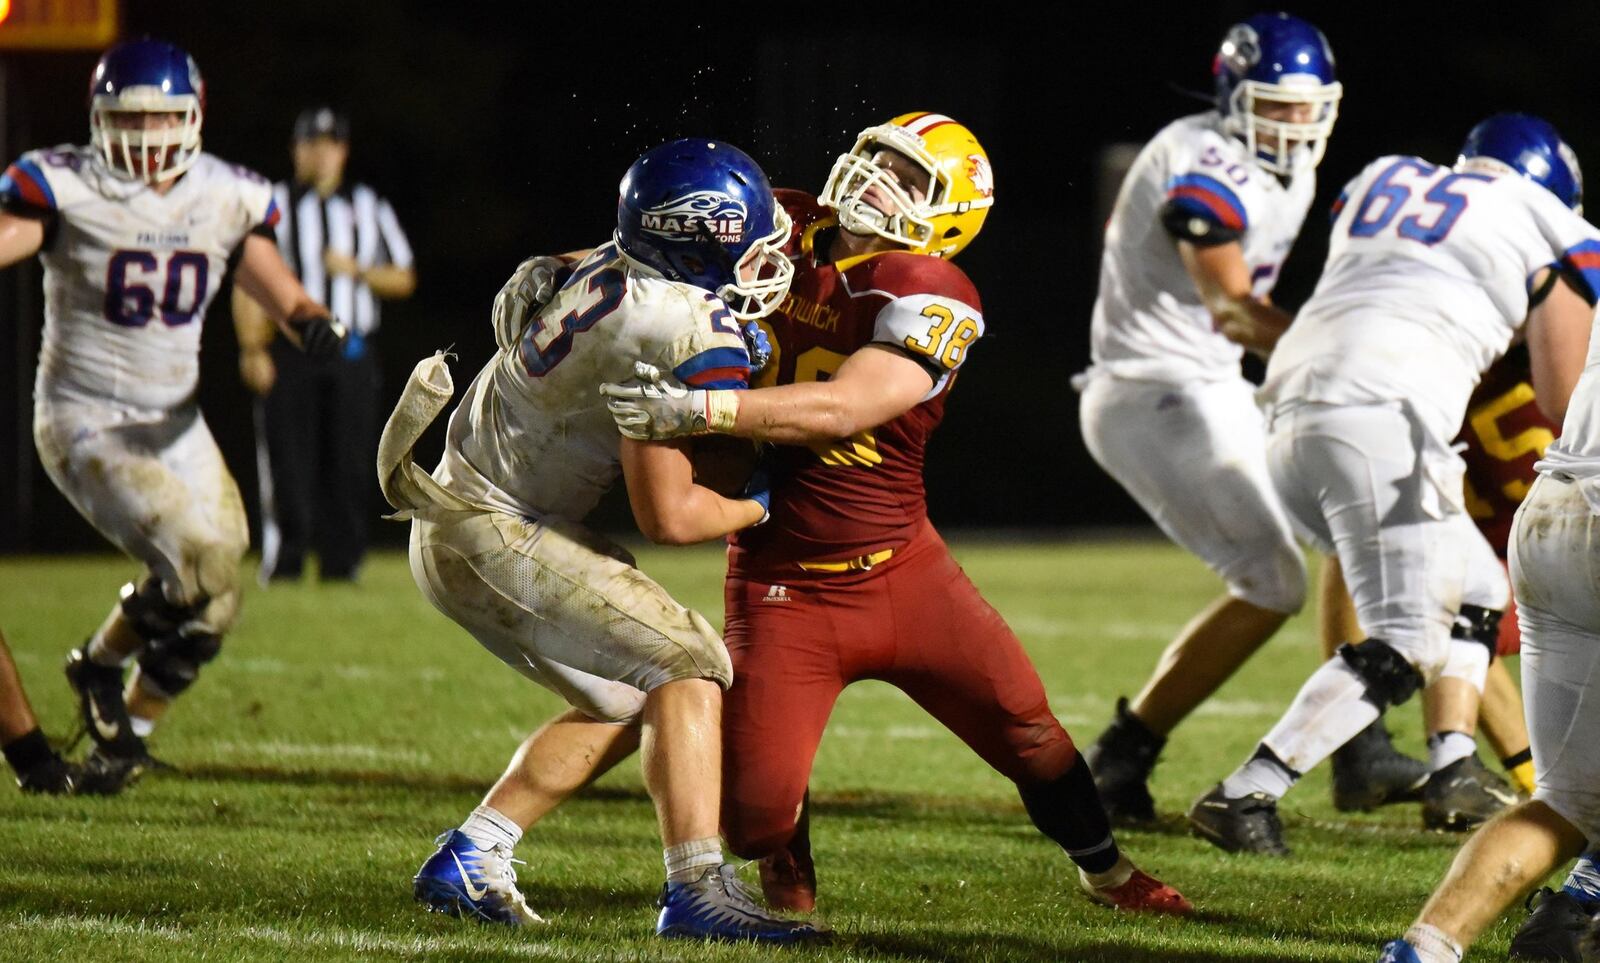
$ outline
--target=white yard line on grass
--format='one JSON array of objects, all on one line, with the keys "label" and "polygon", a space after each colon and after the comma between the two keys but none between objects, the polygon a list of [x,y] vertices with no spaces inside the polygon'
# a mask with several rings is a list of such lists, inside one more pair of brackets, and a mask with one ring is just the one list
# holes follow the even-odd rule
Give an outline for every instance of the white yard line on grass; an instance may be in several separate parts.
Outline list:
[{"label": "white yard line on grass", "polygon": [[446,678],[448,674],[436,667],[424,666],[413,669],[400,669],[387,666],[353,665],[328,666],[320,663],[297,663],[269,657],[226,658],[223,664],[229,669],[243,672],[274,675],[298,673],[329,675],[347,681],[368,681],[376,679],[396,679],[404,681],[438,682]]},{"label": "white yard line on grass", "polygon": [[213,750],[219,758],[240,755],[290,760],[356,761],[374,763],[397,763],[425,767],[434,761],[431,755],[411,749],[389,748],[357,743],[302,743],[279,740],[260,741],[222,741],[206,742],[206,747]]}]

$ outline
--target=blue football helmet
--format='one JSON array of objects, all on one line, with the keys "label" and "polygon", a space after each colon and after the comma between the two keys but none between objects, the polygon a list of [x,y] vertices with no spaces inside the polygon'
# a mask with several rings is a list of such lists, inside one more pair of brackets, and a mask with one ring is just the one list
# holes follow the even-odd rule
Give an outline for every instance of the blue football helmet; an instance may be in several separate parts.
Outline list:
[{"label": "blue football helmet", "polygon": [[180,48],[162,41],[144,39],[116,45],[101,57],[92,75],[89,92],[91,144],[98,150],[108,167],[117,174],[151,184],[176,178],[194,164],[202,152],[200,135],[204,106],[204,84],[194,60]]},{"label": "blue football helmet", "polygon": [[790,232],[791,220],[777,202],[765,174],[754,160],[733,145],[701,139],[680,139],[649,150],[633,163],[621,182],[615,239],[622,254],[632,263],[672,280],[694,285],[716,294],[742,322],[768,315],[786,296],[794,267],[782,251]]},{"label": "blue football helmet", "polygon": [[1574,211],[1582,214],[1582,174],[1576,155],[1551,124],[1528,114],[1504,113],[1491,116],[1478,124],[1469,132],[1456,163],[1467,169],[1477,168],[1503,172],[1508,168],[1547,189]]},{"label": "blue football helmet", "polygon": [[[1320,162],[1336,118],[1343,87],[1336,79],[1333,55],[1324,35],[1309,22],[1285,13],[1265,13],[1252,16],[1230,27],[1213,62],[1216,104],[1228,131],[1244,140],[1259,165],[1274,174],[1291,175],[1301,169],[1313,168]],[[1276,116],[1263,116],[1262,106]]]}]

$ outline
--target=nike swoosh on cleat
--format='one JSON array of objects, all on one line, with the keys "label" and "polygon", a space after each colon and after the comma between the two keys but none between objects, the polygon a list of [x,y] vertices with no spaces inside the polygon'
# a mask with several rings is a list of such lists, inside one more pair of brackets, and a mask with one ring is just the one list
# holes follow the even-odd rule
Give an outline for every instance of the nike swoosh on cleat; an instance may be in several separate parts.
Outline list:
[{"label": "nike swoosh on cleat", "polygon": [[455,853],[450,853],[459,871],[469,898],[475,901],[481,900],[488,892],[488,886],[475,887],[468,872]]},{"label": "nike swoosh on cleat", "polygon": [[90,697],[89,702],[90,714],[95,728],[101,739],[108,742],[117,740],[120,733],[120,726],[115,723],[108,723],[102,718],[96,701]]}]

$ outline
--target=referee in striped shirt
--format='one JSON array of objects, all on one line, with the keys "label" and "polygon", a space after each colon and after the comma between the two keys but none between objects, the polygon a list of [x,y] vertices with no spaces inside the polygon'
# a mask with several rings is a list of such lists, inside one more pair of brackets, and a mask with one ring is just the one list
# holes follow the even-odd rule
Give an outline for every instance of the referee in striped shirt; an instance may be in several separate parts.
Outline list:
[{"label": "referee in striped shirt", "polygon": [[233,311],[241,349],[241,379],[257,397],[256,418],[262,525],[262,579],[299,579],[308,550],[317,552],[321,579],[353,581],[364,555],[374,503],[372,466],[377,444],[380,373],[373,342],[380,325],[379,301],[408,298],[415,288],[411,249],[390,205],[369,186],[343,178],[349,151],[349,121],[331,108],[319,107],[302,112],[293,129],[294,183],[273,186],[282,219],[276,230],[281,251],[310,295],[345,322],[350,332],[341,355],[327,359],[310,359],[279,338],[260,306],[236,288]]}]

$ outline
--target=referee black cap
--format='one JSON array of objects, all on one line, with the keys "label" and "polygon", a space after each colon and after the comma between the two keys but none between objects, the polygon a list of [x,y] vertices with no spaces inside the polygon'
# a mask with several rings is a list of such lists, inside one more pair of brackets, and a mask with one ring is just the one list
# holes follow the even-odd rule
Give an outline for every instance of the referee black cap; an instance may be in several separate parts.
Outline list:
[{"label": "referee black cap", "polygon": [[340,142],[348,142],[350,133],[348,117],[328,106],[315,106],[302,111],[295,121],[292,140],[299,141],[309,140],[319,137],[329,137]]}]

